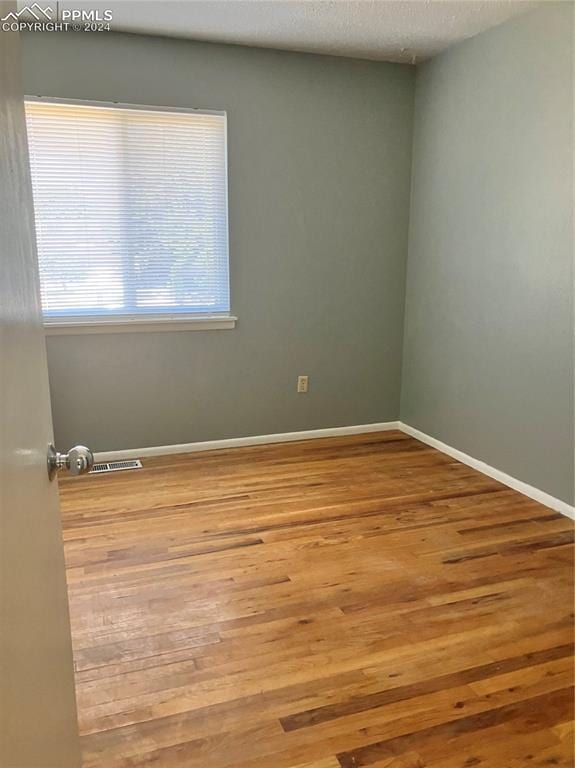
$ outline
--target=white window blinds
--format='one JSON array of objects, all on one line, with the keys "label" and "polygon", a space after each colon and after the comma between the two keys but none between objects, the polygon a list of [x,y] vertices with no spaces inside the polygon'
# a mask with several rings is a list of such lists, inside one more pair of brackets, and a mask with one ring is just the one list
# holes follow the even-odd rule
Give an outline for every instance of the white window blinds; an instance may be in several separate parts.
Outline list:
[{"label": "white window blinds", "polygon": [[141,319],[154,315],[212,314],[229,312],[226,133],[226,114],[27,100],[26,109],[38,248],[43,313],[48,320],[58,318],[119,317]]}]

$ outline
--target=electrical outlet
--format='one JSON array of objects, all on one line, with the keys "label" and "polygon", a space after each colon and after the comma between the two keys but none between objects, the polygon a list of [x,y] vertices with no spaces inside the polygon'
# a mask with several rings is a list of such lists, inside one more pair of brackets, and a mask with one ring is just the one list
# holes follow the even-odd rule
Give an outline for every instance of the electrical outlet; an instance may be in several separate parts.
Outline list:
[{"label": "electrical outlet", "polygon": [[299,375],[297,381],[297,393],[308,393],[308,385],[309,377],[306,375]]}]

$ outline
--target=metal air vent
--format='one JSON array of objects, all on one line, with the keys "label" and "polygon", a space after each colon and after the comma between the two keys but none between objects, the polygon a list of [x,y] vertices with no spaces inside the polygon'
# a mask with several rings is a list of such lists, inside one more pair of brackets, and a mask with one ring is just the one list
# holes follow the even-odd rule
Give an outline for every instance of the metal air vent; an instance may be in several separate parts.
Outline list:
[{"label": "metal air vent", "polygon": [[103,463],[95,463],[89,474],[138,469],[142,468],[141,460],[122,460],[124,461],[119,461]]}]

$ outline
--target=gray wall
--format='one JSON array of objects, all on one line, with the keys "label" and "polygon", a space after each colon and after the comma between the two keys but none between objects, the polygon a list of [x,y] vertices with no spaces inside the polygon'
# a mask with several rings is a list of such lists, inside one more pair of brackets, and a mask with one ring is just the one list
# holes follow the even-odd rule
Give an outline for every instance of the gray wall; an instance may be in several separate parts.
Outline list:
[{"label": "gray wall", "polygon": [[462,44],[417,70],[415,126],[401,417],[405,422],[565,501],[573,502],[573,243],[572,6],[568,3],[546,3],[542,9],[522,16]]},{"label": "gray wall", "polygon": [[[25,86],[27,94],[227,110],[229,129],[231,309],[240,318],[236,330],[59,337],[47,340],[56,440],[62,449],[81,441],[99,451],[398,419],[399,409],[412,124],[414,69],[408,66],[117,34],[50,34],[26,36],[24,47]],[[310,375],[308,395],[296,394],[297,374]]]},{"label": "gray wall", "polygon": [[[401,417],[405,422],[562,499],[573,501],[572,112],[572,5],[552,3],[469,40],[417,69],[407,296],[401,377],[412,129],[413,67],[126,35],[36,35],[25,38],[25,83],[28,94],[226,109],[229,117],[232,309],[241,318],[235,331],[224,331],[60,337],[47,340],[57,442],[61,447],[88,441],[97,451],[398,419],[401,384]],[[308,395],[295,394],[296,375],[311,375]]]}]

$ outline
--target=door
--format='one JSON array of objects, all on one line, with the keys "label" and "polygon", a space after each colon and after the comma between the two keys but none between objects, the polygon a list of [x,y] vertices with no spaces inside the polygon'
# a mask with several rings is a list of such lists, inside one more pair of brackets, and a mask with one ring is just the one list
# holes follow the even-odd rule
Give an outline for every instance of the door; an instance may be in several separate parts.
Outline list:
[{"label": "door", "polygon": [[[46,471],[47,448],[52,439],[52,432],[45,348],[40,309],[31,188],[27,150],[22,88],[20,83],[18,32],[0,32],[0,565],[1,569],[0,598],[1,665],[0,670],[0,765],[4,768],[76,768],[80,765],[67,594],[56,482],[50,482]],[[13,3],[0,2],[0,19],[13,8]]]}]

